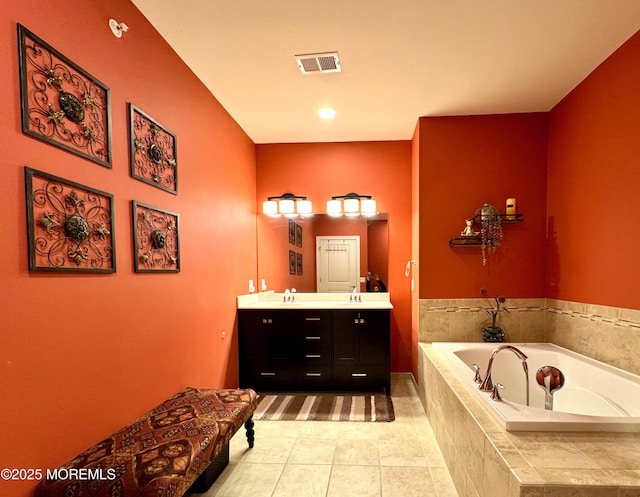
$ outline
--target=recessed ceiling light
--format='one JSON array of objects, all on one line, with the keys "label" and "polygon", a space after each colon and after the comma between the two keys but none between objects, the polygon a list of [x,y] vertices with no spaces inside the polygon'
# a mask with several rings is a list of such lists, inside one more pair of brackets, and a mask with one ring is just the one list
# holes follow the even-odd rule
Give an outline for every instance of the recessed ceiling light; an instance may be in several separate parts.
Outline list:
[{"label": "recessed ceiling light", "polygon": [[336,110],[330,107],[322,107],[318,112],[319,116],[323,119],[328,120],[333,119],[336,115]]}]

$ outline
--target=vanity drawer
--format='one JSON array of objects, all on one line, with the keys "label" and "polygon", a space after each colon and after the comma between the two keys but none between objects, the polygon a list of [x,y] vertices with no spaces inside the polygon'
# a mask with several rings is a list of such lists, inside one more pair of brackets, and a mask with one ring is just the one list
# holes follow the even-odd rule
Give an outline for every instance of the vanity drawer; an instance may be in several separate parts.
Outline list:
[{"label": "vanity drawer", "polygon": [[331,312],[324,310],[306,310],[302,311],[297,311],[295,319],[297,327],[304,333],[323,331],[330,332],[331,328]]},{"label": "vanity drawer", "polygon": [[369,389],[374,390],[386,384],[386,368],[383,366],[361,365],[354,365],[352,366],[334,366],[334,379],[337,386],[341,388],[357,390],[364,390]]},{"label": "vanity drawer", "polygon": [[250,388],[266,390],[272,389],[289,388],[294,384],[295,376],[295,369],[288,365],[276,365],[265,363],[263,364],[257,363],[252,365],[243,377],[242,385],[246,388]]},{"label": "vanity drawer", "polygon": [[299,384],[311,389],[311,387],[320,388],[329,384],[332,381],[331,366],[317,367],[311,367],[305,367],[299,368],[296,372],[296,377]]}]

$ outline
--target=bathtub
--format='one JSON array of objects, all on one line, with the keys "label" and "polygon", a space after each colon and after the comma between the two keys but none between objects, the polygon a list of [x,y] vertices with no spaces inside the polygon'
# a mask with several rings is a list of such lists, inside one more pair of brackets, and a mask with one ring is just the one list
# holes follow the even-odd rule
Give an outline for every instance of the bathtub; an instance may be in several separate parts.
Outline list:
[{"label": "bathtub", "polygon": [[[511,344],[528,356],[530,405],[526,406],[525,374],[520,360],[510,350],[502,350],[494,360],[492,370],[493,384],[500,383],[505,387],[499,391],[503,401],[490,400],[490,392],[481,392],[474,380],[473,364],[479,365],[482,378],[484,378],[489,359],[494,349],[503,344],[474,342],[434,342],[432,346],[447,362],[465,385],[479,396],[507,431],[579,431],[640,432],[640,377],[549,343]],[[538,368],[546,365],[558,367],[565,376],[565,386],[554,394],[553,411],[544,410],[545,391],[536,383],[535,375]]]}]

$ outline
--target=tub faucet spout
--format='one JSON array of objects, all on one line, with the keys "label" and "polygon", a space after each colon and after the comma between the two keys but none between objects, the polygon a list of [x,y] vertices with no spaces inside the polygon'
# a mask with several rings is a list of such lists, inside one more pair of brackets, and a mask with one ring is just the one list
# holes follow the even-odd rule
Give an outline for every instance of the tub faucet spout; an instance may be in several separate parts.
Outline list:
[{"label": "tub faucet spout", "polygon": [[527,357],[521,350],[514,346],[510,345],[502,345],[493,351],[488,363],[486,375],[484,379],[478,388],[483,391],[492,392],[494,388],[491,375],[492,371],[492,366],[495,358],[500,351],[506,349],[512,351],[522,362],[522,366],[525,373],[526,389],[526,405],[529,406],[529,383]]}]

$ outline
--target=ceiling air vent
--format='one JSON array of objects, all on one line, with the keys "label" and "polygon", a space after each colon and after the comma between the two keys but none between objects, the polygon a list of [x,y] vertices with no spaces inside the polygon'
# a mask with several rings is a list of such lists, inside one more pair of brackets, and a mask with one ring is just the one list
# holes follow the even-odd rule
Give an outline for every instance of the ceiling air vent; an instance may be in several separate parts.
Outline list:
[{"label": "ceiling air vent", "polygon": [[295,55],[296,61],[300,71],[305,74],[339,72],[342,70],[337,52],[328,52],[324,53]]}]

